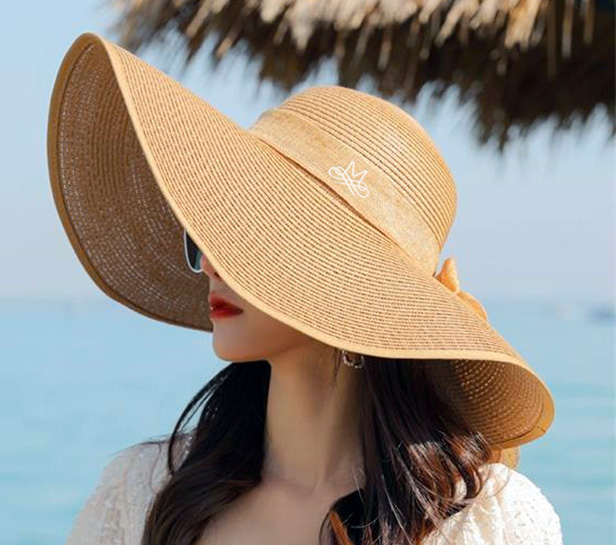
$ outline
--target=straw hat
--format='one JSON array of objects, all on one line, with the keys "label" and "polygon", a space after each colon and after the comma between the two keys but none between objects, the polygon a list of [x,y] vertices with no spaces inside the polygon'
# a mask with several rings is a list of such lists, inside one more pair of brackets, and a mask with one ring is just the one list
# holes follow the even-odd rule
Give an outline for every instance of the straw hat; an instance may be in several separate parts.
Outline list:
[{"label": "straw hat", "polygon": [[451,173],[427,132],[403,109],[372,95],[340,86],[316,86],[293,95],[277,107],[266,110],[248,130],[243,128],[174,79],[124,49],[91,31],[77,37],[62,60],[51,98],[48,129],[48,160],[54,199],[65,230],[83,266],[105,294],[152,319],[209,332],[208,275],[193,273],[186,264],[183,242],[184,228],[232,290],[262,311],[324,343],[354,352],[391,358],[444,359],[433,364],[434,375],[457,410],[496,447],[506,450],[544,435],[554,418],[554,404],[549,389],[518,352],[489,324],[480,302],[460,288],[452,258],[437,272],[438,259],[456,212],[456,189]]}]

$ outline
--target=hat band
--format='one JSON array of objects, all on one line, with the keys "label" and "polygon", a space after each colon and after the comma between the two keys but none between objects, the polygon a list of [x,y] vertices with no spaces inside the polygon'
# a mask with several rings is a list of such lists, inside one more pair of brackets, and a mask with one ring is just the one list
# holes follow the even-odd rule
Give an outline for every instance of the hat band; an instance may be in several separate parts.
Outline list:
[{"label": "hat band", "polygon": [[289,110],[269,109],[264,111],[248,131],[273,147],[325,183],[346,201],[375,227],[381,231],[414,260],[423,269],[430,275],[434,274],[439,259],[440,247],[434,235],[407,198],[402,195],[391,178],[375,164],[307,119]]}]

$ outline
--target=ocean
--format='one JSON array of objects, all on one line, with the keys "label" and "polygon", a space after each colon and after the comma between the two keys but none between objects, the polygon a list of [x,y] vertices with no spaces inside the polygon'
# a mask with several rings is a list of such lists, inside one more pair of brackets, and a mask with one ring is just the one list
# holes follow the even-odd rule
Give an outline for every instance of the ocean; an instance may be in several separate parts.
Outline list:
[{"label": "ocean", "polygon": [[[0,454],[0,545],[63,545],[76,513],[94,488],[102,468],[116,451],[144,439],[169,433],[189,398],[216,372],[229,363],[217,359],[211,347],[210,334],[164,324],[135,313],[112,300],[85,301],[3,300],[0,304],[0,388],[0,419],[3,442]],[[551,388],[556,402],[555,422],[545,436],[522,447],[519,470],[538,485],[560,515],[565,545],[612,545],[616,543],[615,520],[614,322],[613,308],[581,304],[482,301],[494,326],[521,353]]]}]

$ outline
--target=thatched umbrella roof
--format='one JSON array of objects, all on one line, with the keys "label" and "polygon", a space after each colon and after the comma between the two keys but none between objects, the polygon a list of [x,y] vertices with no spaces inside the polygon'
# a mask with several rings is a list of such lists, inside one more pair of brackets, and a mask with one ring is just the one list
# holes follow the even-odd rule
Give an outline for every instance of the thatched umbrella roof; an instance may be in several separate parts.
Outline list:
[{"label": "thatched umbrella roof", "polygon": [[585,122],[596,109],[606,113],[614,136],[615,24],[614,0],[107,0],[121,11],[110,30],[122,46],[134,52],[155,41],[165,41],[170,33],[184,52],[183,62],[188,63],[211,35],[218,41],[209,53],[214,68],[231,49],[239,46],[259,68],[260,81],[273,81],[283,92],[290,92],[329,56],[337,58],[338,84],[355,88],[363,75],[373,84],[371,91],[386,98],[395,97],[403,104],[413,104],[420,90],[426,89],[437,102],[451,86],[458,89],[460,103],[470,102],[474,108],[473,120],[476,136],[482,145],[494,136],[501,152],[512,136],[524,135],[532,126],[553,116],[555,130],[567,129],[576,119]]}]

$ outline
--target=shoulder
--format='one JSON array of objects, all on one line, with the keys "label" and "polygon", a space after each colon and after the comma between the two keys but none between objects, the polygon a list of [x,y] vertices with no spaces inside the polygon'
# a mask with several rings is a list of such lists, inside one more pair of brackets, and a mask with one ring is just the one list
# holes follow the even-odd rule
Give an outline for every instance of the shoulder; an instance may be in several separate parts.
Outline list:
[{"label": "shoulder", "polygon": [[[168,452],[170,439],[167,435],[161,438],[147,440],[131,445],[121,451],[112,459],[108,465],[112,474],[123,479],[123,485],[125,489],[125,501],[129,512],[133,511],[139,514],[144,510],[170,477],[168,462]],[[188,451],[192,434],[179,435],[173,447],[173,465],[177,468]]]},{"label": "shoulder", "polygon": [[[167,464],[169,437],[156,440],[149,440],[136,443],[115,452],[103,467],[96,484],[74,521],[66,545],[95,545],[113,543],[132,543],[131,539],[139,537],[144,522],[148,506],[170,475]],[[179,437],[178,448],[174,460],[178,461],[187,452],[191,436],[187,435]]]},{"label": "shoulder", "polygon": [[457,539],[452,543],[459,544],[472,543],[478,545],[521,545],[529,543],[540,545],[562,545],[563,540],[560,519],[551,503],[539,486],[522,473],[501,463],[486,464],[481,471],[485,478],[484,488],[469,506],[446,521],[444,528],[449,536]]},{"label": "shoulder", "polygon": [[556,545],[562,545],[562,537],[560,519],[549,499],[535,483],[524,474],[501,463],[492,463],[485,466],[486,482],[485,489],[480,496],[475,509],[478,515],[493,514],[493,519],[500,522],[497,532],[502,533],[504,543],[518,544],[529,543]]},{"label": "shoulder", "polygon": [[516,517],[518,523],[539,529],[543,528],[547,530],[560,530],[560,520],[550,501],[540,488],[524,474],[501,463],[495,463],[486,465],[486,487],[484,493],[480,499],[485,503],[494,505],[501,508],[504,518]]}]

